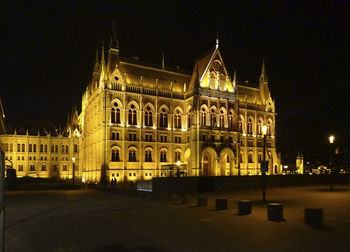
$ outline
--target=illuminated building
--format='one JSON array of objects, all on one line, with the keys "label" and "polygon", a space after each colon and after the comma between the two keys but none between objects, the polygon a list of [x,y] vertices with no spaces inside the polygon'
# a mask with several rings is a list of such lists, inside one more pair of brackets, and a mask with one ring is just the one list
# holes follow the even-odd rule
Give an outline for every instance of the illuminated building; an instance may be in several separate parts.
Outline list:
[{"label": "illuminated building", "polygon": [[[143,63],[136,58],[125,60],[120,58],[118,42],[113,35],[106,59],[103,47],[100,60],[97,54],[91,80],[82,96],[82,112],[78,117],[78,123],[68,136],[51,136],[7,135],[7,142],[12,144],[15,152],[18,144],[27,146],[33,141],[37,141],[37,145],[46,144],[49,149],[52,144],[59,146],[69,146],[69,153],[58,155],[58,162],[61,156],[65,159],[57,165],[57,169],[63,169],[63,165],[68,165],[72,169],[73,146],[78,145],[79,153],[76,176],[87,182],[110,181],[113,177],[120,181],[148,180],[154,177],[169,176],[169,171],[163,168],[170,164],[176,165],[182,168],[187,176],[209,176],[254,175],[260,174],[260,162],[263,156],[263,143],[262,126],[267,125],[267,151],[266,156],[269,161],[269,168],[267,174],[281,174],[280,159],[276,152],[275,121],[275,104],[270,94],[264,62],[259,80],[259,85],[255,86],[246,83],[238,84],[235,73],[232,80],[227,71],[217,42],[214,48],[196,60],[192,74],[176,68],[165,67],[163,59],[162,67]],[[17,161],[20,153],[12,156]],[[25,174],[29,176],[28,166]],[[51,170],[44,174],[50,176]],[[47,169],[51,169],[52,165],[48,164]],[[48,153],[48,159],[54,157]],[[66,172],[68,177],[73,173]],[[41,176],[41,172],[35,174]]]}]

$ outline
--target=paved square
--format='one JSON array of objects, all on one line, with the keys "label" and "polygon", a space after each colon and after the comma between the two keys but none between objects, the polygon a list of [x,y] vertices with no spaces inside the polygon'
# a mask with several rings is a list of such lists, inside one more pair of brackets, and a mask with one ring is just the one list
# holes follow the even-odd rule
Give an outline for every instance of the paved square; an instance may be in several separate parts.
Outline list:
[{"label": "paved square", "polygon": [[[267,189],[267,201],[283,202],[285,221],[277,223],[267,221],[267,213],[266,206],[260,203],[261,190],[247,190],[226,194],[206,194],[208,201],[208,207],[195,207],[194,197],[191,203],[184,205],[174,202],[162,202],[110,193],[91,191],[34,191],[8,192],[6,196],[6,251],[350,251],[350,186],[336,186],[332,193],[327,185],[319,186],[281,188]],[[304,224],[304,207],[324,208],[324,227],[317,229]],[[237,202],[241,199],[249,199],[253,201],[252,214],[245,216],[237,216]],[[228,198],[228,210],[215,211],[215,198]]]}]

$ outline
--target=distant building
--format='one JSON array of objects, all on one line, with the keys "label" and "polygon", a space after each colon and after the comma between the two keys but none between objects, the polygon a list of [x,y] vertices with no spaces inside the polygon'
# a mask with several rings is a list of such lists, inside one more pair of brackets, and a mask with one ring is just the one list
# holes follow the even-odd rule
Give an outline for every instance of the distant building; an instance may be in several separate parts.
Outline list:
[{"label": "distant building", "polygon": [[263,143],[262,126],[267,125],[267,149],[266,156],[269,161],[268,174],[281,174],[280,159],[276,152],[275,119],[275,101],[271,98],[264,62],[257,86],[246,83],[238,83],[235,75],[230,79],[217,43],[214,48],[197,59],[192,73],[185,72],[177,68],[166,67],[163,59],[162,66],[156,66],[144,63],[135,58],[131,60],[124,60],[120,58],[117,40],[113,35],[106,60],[103,48],[100,60],[97,54],[91,80],[82,97],[82,111],[80,115],[76,113],[74,119],[75,123],[67,127],[68,133],[53,134],[40,132],[35,135],[14,133],[5,136],[7,158],[12,160],[19,176],[31,175],[47,177],[54,176],[71,178],[74,156],[77,170],[76,175],[87,182],[107,181],[114,177],[121,181],[147,180],[156,177],[168,176],[170,171],[165,168],[177,164],[181,166],[187,176],[207,176],[260,175],[260,162],[263,157]]},{"label": "distant building", "polygon": [[298,153],[296,159],[296,172],[299,174],[304,174],[304,168],[303,157],[301,153]]}]

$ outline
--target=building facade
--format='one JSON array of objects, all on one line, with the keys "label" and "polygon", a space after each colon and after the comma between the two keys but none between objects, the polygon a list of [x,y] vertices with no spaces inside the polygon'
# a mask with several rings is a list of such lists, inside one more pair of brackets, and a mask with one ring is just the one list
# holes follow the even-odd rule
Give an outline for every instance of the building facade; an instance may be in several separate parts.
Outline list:
[{"label": "building facade", "polygon": [[[71,133],[67,136],[38,136],[12,134],[5,136],[4,142],[8,143],[5,155],[14,162],[14,168],[18,169],[18,175],[53,176],[57,174],[63,178],[72,176],[73,158],[75,159],[77,171],[75,175],[85,182],[93,182],[108,181],[115,177],[119,181],[147,180],[156,177],[180,175],[189,176],[209,176],[260,175],[260,162],[263,157],[263,143],[262,126],[267,125],[267,141],[266,156],[269,161],[268,174],[281,174],[280,159],[276,151],[275,124],[275,104],[270,93],[264,63],[258,85],[239,84],[236,79],[236,75],[231,79],[226,69],[218,44],[211,50],[196,60],[192,73],[188,73],[176,68],[165,67],[163,62],[162,67],[143,63],[136,58],[129,60],[120,59],[118,44],[114,36],[111,41],[106,59],[103,47],[100,60],[97,54],[91,80],[82,97],[82,110],[76,120],[77,125],[68,128]],[[34,143],[37,149],[33,152]]]}]

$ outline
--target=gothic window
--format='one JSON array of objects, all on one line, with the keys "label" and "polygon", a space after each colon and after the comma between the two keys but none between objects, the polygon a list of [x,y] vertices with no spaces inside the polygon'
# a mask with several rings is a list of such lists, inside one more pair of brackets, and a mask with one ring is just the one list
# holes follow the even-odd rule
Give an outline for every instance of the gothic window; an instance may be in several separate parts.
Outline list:
[{"label": "gothic window", "polygon": [[223,128],[225,127],[225,115],[223,110],[221,110],[220,113],[220,127]]},{"label": "gothic window", "polygon": [[263,158],[262,159],[263,155],[263,154],[259,152],[258,155],[258,162],[260,163],[261,162]]},{"label": "gothic window", "polygon": [[112,162],[119,162],[120,160],[119,149],[112,149]]},{"label": "gothic window", "polygon": [[152,162],[152,151],[150,150],[146,150],[145,153],[145,162]]},{"label": "gothic window", "polygon": [[35,171],[35,165],[30,165],[30,171]]},{"label": "gothic window", "polygon": [[129,162],[136,162],[136,150],[134,149],[130,149],[129,152]]},{"label": "gothic window", "polygon": [[152,113],[150,106],[147,106],[144,116],[145,126],[153,126],[153,122]]},{"label": "gothic window", "polygon": [[253,119],[251,118],[249,118],[248,123],[248,134],[253,134]]},{"label": "gothic window", "polygon": [[174,117],[174,127],[178,129],[182,128],[181,127],[181,118],[180,111],[178,110],[176,110]]},{"label": "gothic window", "polygon": [[160,118],[160,127],[168,127],[168,116],[166,111],[165,108],[163,108],[161,109]]},{"label": "gothic window", "polygon": [[202,108],[201,115],[201,124],[202,126],[206,126],[206,112],[205,108]]},{"label": "gothic window", "polygon": [[213,71],[211,74],[210,72],[209,85],[210,89],[215,89],[216,87],[216,75]]},{"label": "gothic window", "polygon": [[17,144],[17,152],[20,152],[21,151],[21,147],[20,149],[21,145],[19,144]]},{"label": "gothic window", "polygon": [[117,104],[115,101],[114,106],[111,110],[111,121],[112,123],[116,123],[120,124],[120,108],[118,108],[118,102]]},{"label": "gothic window", "polygon": [[41,170],[42,171],[46,171],[46,165],[42,165]]},{"label": "gothic window", "polygon": [[233,127],[233,115],[232,111],[230,111],[228,117],[228,126],[231,130]]},{"label": "gothic window", "polygon": [[164,150],[160,151],[160,162],[167,162],[167,158],[166,153],[168,153]]},{"label": "gothic window", "polygon": [[267,126],[267,135],[270,136],[271,136],[271,121],[268,121]]},{"label": "gothic window", "polygon": [[137,123],[136,109],[134,105],[132,104],[130,107],[129,111],[128,112],[128,123],[131,125],[136,125]]},{"label": "gothic window", "polygon": [[216,114],[214,109],[211,109],[211,125],[212,127],[216,127],[217,126],[216,119]]},{"label": "gothic window", "polygon": [[22,152],[25,152],[25,144],[22,144]]},{"label": "gothic window", "polygon": [[225,91],[226,89],[226,83],[225,76],[222,74],[220,74],[219,81],[219,90],[221,91]]},{"label": "gothic window", "polygon": [[34,144],[33,147],[33,152],[36,152],[36,144]]},{"label": "gothic window", "polygon": [[257,126],[257,133],[258,135],[262,135],[262,120],[259,120]]}]

